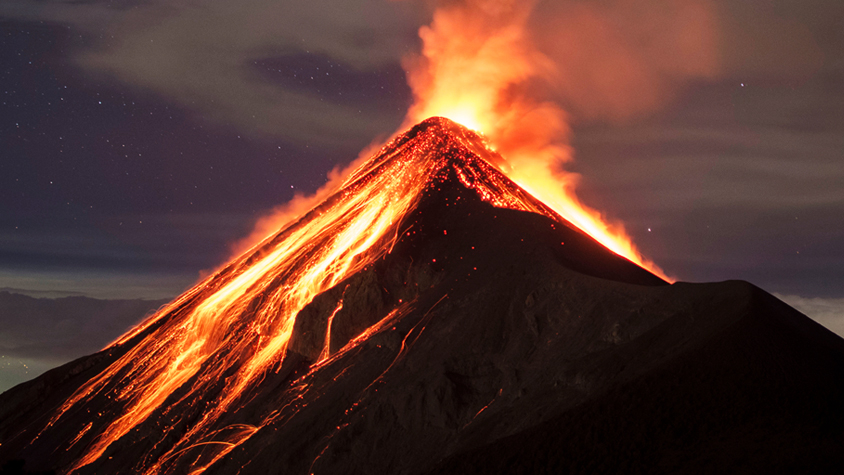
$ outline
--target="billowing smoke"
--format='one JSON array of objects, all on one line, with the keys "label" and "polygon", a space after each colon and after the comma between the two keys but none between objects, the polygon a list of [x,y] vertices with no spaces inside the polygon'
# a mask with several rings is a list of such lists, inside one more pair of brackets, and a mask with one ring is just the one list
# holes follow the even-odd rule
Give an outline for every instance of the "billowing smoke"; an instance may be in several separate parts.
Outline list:
[{"label": "billowing smoke", "polygon": [[406,59],[406,66],[415,101],[407,116],[406,125],[433,115],[443,115],[482,132],[510,163],[508,176],[611,249],[657,272],[661,271],[640,256],[619,224],[608,224],[599,213],[582,205],[573,192],[577,177],[562,167],[572,156],[568,143],[568,116],[563,106],[571,107],[580,117],[623,119],[651,110],[668,101],[686,79],[712,76],[717,73],[716,27],[711,7],[703,0],[661,0],[644,4],[628,0],[604,2],[546,2],[503,0],[439,1],[430,25],[419,29],[423,45],[421,55]]},{"label": "billowing smoke", "polygon": [[670,102],[689,80],[716,78],[720,71],[719,26],[714,5],[708,0],[656,0],[645,2],[630,0],[614,0],[599,2],[545,2],[536,9],[530,26],[537,46],[553,64],[553,70],[546,83],[548,94],[579,117],[590,119],[623,120],[646,114]]}]

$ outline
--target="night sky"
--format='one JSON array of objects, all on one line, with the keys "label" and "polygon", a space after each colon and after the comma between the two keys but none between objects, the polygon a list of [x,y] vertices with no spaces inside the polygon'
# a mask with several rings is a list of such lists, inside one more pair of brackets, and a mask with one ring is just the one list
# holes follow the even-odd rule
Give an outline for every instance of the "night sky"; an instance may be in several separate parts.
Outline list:
[{"label": "night sky", "polygon": [[[417,28],[431,21],[431,3],[381,0],[328,1],[87,1],[3,1],[0,10],[0,288],[85,295],[98,298],[172,298],[231,256],[231,244],[247,235],[258,218],[300,192],[309,194],[325,183],[328,172],[353,160],[363,148],[397,130],[412,99],[401,59],[420,50]],[[623,224],[640,250],[681,281],[747,280],[779,296],[835,330],[844,332],[844,3],[837,0],[775,0],[756,6],[732,0],[705,2],[716,15],[718,72],[671,82],[659,104],[619,116],[564,94],[551,97],[570,112],[575,159],[567,168],[582,175],[577,192],[584,202]]]}]

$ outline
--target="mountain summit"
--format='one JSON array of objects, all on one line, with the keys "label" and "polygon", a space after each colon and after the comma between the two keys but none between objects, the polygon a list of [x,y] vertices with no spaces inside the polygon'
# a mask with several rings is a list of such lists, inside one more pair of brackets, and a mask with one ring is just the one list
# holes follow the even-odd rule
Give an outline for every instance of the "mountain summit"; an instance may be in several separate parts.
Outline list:
[{"label": "mountain summit", "polygon": [[432,117],[395,139],[356,171],[323,203],[236,259],[103,351],[58,368],[0,395],[0,461],[24,461],[26,469],[81,473],[409,473],[551,473],[823,470],[841,467],[844,436],[844,341],[760,289],[743,282],[671,285],[597,243],[509,180],[494,166],[501,160],[478,135],[446,119]]}]

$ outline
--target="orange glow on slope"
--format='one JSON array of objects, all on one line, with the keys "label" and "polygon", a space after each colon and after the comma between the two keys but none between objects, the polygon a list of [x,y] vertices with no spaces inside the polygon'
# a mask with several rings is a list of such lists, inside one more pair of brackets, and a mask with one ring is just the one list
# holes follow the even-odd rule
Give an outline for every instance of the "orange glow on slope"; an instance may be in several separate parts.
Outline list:
[{"label": "orange glow on slope", "polygon": [[[432,119],[384,147],[380,153],[350,174],[341,188],[304,216],[263,241],[202,282],[121,339],[110,350],[126,344],[127,352],[77,390],[54,414],[42,433],[68,414],[91,413],[70,445],[83,444],[87,449],[71,468],[71,472],[101,458],[112,443],[131,434],[132,430],[152,417],[162,424],[162,440],[169,435],[172,445],[141,461],[133,470],[146,473],[164,473],[194,446],[215,452],[203,466],[209,465],[249,437],[275,416],[265,415],[262,420],[220,427],[225,416],[244,405],[242,398],[269,373],[281,369],[299,312],[317,296],[389,253],[402,231],[404,220],[427,189],[452,172],[461,183],[495,206],[531,211],[554,217],[552,212],[511,183],[487,162],[497,160],[474,133],[442,119]],[[319,357],[311,365],[316,369],[334,360],[330,350],[330,322],[342,308],[342,299],[329,317]],[[371,327],[336,353],[340,354],[384,328],[381,324]]]},{"label": "orange glow on slope", "polygon": [[[73,468],[79,468],[99,458],[108,446],[143,421],[180,387],[193,379],[191,392],[199,393],[218,380],[232,364],[240,367],[235,376],[226,378],[226,386],[216,406],[203,420],[211,421],[227,410],[255,378],[283,360],[298,312],[318,294],[325,291],[390,249],[399,219],[415,202],[428,180],[433,163],[408,160],[392,160],[381,168],[372,163],[370,169],[358,170],[359,179],[347,184],[343,192],[314,210],[310,219],[304,219],[263,243],[256,252],[245,254],[217,275],[201,283],[156,317],[170,319],[99,376],[88,383],[66,402],[54,421],[70,408],[96,392],[107,391],[116,380],[131,379],[130,388],[115,395],[129,407],[122,415],[100,432],[87,454]],[[264,303],[256,309],[249,308],[256,299]],[[185,310],[179,302],[196,301]],[[204,427],[201,423],[191,430],[198,434]]]},{"label": "orange glow on slope", "polygon": [[562,170],[561,165],[570,160],[571,155],[565,141],[569,132],[565,114],[556,104],[534,101],[526,92],[530,80],[551,74],[554,65],[531,44],[526,24],[534,5],[534,1],[496,0],[466,0],[458,2],[449,2],[435,11],[432,24],[420,29],[419,35],[423,41],[422,56],[407,61],[406,68],[416,101],[407,114],[406,126],[432,116],[446,117],[484,134],[491,146],[505,158],[509,165],[500,169],[512,180],[608,248],[669,281],[661,269],[641,256],[621,226],[608,224],[598,212],[580,203],[574,193],[577,176]]},{"label": "orange glow on slope", "polygon": [[[445,116],[484,134],[489,146],[508,159],[489,152],[475,135],[449,125],[459,148],[435,133],[399,137],[362,165],[358,166],[341,182],[338,174],[316,197],[300,199],[281,213],[286,223],[228,264],[119,340],[112,348],[123,345],[131,348],[106,369],[83,385],[53,416],[44,431],[68,414],[107,403],[106,408],[83,426],[70,442],[88,447],[71,471],[101,459],[111,443],[130,435],[134,428],[151,418],[168,421],[161,430],[172,442],[138,463],[137,472],[165,473],[196,446],[214,453],[195,466],[200,473],[277,416],[264,414],[248,424],[221,426],[224,416],[243,404],[242,397],[263,378],[283,365],[299,312],[319,294],[335,286],[389,252],[401,232],[401,222],[436,175],[449,166],[464,185],[495,206],[541,213],[556,219],[557,213],[615,252],[665,278],[656,266],[642,258],[621,229],[606,224],[597,212],[580,204],[573,192],[576,176],[560,169],[569,158],[566,115],[554,104],[535,101],[524,91],[528,82],[548,69],[547,60],[532,47],[524,28],[533,2],[472,0],[437,9],[432,25],[421,30],[423,57],[409,65],[409,79],[418,100],[408,113],[407,126],[432,116]],[[328,318],[328,326],[313,372],[385,327],[396,311],[331,355],[331,321],[342,309],[342,299]],[[490,173],[494,166],[543,203],[538,203],[499,174]],[[446,154],[458,157],[459,166],[445,159]],[[191,424],[174,429],[185,418]],[[306,391],[306,381],[295,389]]]}]

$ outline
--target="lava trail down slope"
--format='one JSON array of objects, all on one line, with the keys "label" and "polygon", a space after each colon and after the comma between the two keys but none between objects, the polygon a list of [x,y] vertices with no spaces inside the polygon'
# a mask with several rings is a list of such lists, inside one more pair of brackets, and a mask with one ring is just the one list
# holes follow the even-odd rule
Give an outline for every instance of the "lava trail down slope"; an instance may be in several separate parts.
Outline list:
[{"label": "lava trail down slope", "polygon": [[496,168],[503,162],[476,134],[446,119],[431,118],[398,137],[352,174],[337,192],[320,205],[229,264],[103,351],[65,365],[0,395],[0,462],[24,460],[26,469],[81,473],[256,473],[329,474],[715,472],[835,471],[844,461],[844,341],[760,289],[741,281],[705,284],[669,283],[605,248],[518,187]]}]

